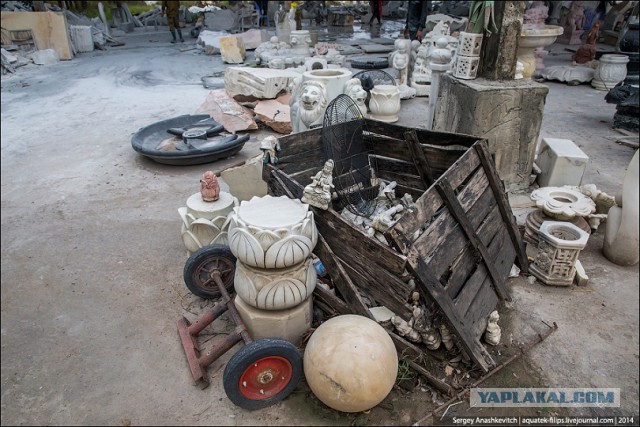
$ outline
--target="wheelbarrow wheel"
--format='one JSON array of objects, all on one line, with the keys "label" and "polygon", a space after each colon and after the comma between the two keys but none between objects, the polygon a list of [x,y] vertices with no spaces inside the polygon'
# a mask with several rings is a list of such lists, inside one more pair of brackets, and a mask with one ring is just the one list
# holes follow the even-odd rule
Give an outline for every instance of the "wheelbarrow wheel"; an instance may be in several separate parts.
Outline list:
[{"label": "wheelbarrow wheel", "polygon": [[213,278],[213,272],[217,269],[220,273],[221,279],[226,289],[230,294],[233,290],[233,283],[234,279],[236,259],[227,245],[213,244],[202,247],[191,255],[185,264],[183,276],[187,288],[194,294],[202,298],[219,298],[221,294],[216,283]]},{"label": "wheelbarrow wheel", "polygon": [[264,408],[280,401],[288,396],[295,388],[299,382],[302,374],[303,368],[302,356],[296,347],[286,340],[275,338],[266,338],[254,341],[242,348],[230,359],[225,368],[223,376],[224,389],[229,399],[236,405],[244,409],[253,410]]}]

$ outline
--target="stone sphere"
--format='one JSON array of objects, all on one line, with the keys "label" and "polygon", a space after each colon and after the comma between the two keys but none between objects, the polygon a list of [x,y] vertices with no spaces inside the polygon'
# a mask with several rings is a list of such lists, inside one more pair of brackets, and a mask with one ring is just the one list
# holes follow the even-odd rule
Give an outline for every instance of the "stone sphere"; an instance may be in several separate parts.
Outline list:
[{"label": "stone sphere", "polygon": [[333,409],[345,412],[357,412],[367,410],[377,405],[389,394],[397,378],[398,359],[395,347],[390,337],[383,327],[367,317],[355,315],[342,315],[330,319],[317,328],[309,340],[304,353],[304,371],[307,382],[315,395],[325,404]]}]

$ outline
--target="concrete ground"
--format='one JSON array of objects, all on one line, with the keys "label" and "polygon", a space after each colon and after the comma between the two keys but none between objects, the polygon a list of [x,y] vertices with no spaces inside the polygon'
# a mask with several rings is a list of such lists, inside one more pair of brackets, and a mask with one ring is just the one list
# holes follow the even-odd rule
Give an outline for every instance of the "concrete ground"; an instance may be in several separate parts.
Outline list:
[{"label": "concrete ground", "polygon": [[[20,68],[16,74],[2,77],[1,104],[1,385],[1,424],[6,425],[278,425],[411,424],[435,406],[421,391],[409,394],[396,390],[369,414],[342,414],[325,407],[313,397],[303,382],[292,396],[269,408],[249,413],[228,401],[222,387],[222,369],[231,352],[211,366],[212,386],[203,391],[193,385],[175,327],[181,315],[193,319],[213,304],[190,295],[181,276],[186,259],[177,210],[198,187],[198,180],[206,169],[220,170],[259,153],[258,143],[265,130],[257,131],[238,155],[209,165],[165,166],[140,156],[131,148],[130,137],[141,127],[165,118],[194,112],[208,95],[200,80],[202,76],[220,75],[224,68],[219,56],[206,56],[193,49],[194,39],[172,46],[168,31],[139,31],[121,38],[127,45],[82,55],[70,61],[50,66]],[[504,311],[503,340],[516,344],[527,342],[546,328],[543,322],[558,322],[559,330],[518,363],[504,371],[501,384],[512,386],[611,387],[621,388],[622,407],[601,414],[638,415],[638,266],[621,267],[606,261],[601,252],[604,227],[591,237],[581,259],[591,279],[587,287],[549,288],[521,277],[510,281],[516,301]],[[550,81],[541,135],[572,139],[591,157],[583,183],[593,183],[609,194],[620,192],[623,175],[635,150],[614,142],[620,134],[611,128],[615,107],[604,102],[604,94],[584,85],[574,87]],[[404,100],[400,124],[422,127],[426,114],[427,99]],[[340,36],[353,39],[398,34],[401,23],[388,22],[371,34],[368,26]],[[562,45],[553,45],[547,64],[567,62],[569,55]],[[210,332],[213,338],[230,330],[230,322],[221,319]],[[459,405],[448,413],[489,414]],[[335,37],[320,29],[319,40]]]}]

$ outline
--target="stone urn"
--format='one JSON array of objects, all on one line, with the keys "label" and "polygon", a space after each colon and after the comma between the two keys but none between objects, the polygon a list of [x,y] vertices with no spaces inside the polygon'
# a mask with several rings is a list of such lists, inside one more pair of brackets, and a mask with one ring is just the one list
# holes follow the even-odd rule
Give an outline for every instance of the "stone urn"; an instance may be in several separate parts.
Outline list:
[{"label": "stone urn", "polygon": [[248,201],[242,201],[239,206],[234,208],[229,217],[228,242],[233,255],[241,262],[249,266],[265,269],[277,269],[290,267],[301,263],[309,257],[317,242],[317,231],[314,220],[313,212],[309,210],[309,205],[303,203],[296,199],[290,199],[284,196],[278,197],[268,195],[263,197],[254,197]]},{"label": "stone urn", "polygon": [[339,68],[335,69],[320,69],[303,72],[303,81],[313,80],[322,82],[326,86],[327,99],[327,103],[336,98],[338,95],[343,94],[346,83],[353,77],[353,73],[349,70],[345,68]]},{"label": "stone urn", "polygon": [[294,30],[290,32],[290,40],[291,50],[293,54],[302,56],[307,57],[311,55],[310,45],[311,43],[311,38],[309,30]]},{"label": "stone urn", "polygon": [[523,28],[520,35],[517,60],[524,64],[523,78],[530,78],[536,70],[536,66],[544,67],[542,58],[538,58],[539,63],[536,62],[535,50],[538,48],[544,48],[554,43],[559,35],[563,33],[563,27],[552,25],[546,25],[542,28]]},{"label": "stone urn", "polygon": [[591,82],[592,87],[598,90],[608,91],[625,79],[627,72],[626,64],[630,61],[628,55],[616,54],[605,54],[600,57],[598,66]]},{"label": "stone urn", "polygon": [[398,87],[394,85],[376,85],[370,90],[371,98],[369,103],[369,107],[371,111],[370,118],[389,123],[399,121],[398,114],[400,110],[400,91]]},{"label": "stone urn", "polygon": [[540,228],[538,250],[533,263],[530,267],[530,272],[545,284],[555,286],[570,286],[573,282],[576,270],[575,264],[581,250],[586,246],[589,235],[578,227],[570,223],[558,221],[545,221]]}]

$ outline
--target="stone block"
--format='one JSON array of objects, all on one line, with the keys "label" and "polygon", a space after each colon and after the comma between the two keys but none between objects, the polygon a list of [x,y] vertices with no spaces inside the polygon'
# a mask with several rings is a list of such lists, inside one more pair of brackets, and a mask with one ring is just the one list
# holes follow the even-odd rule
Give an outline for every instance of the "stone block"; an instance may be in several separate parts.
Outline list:
[{"label": "stone block", "polygon": [[249,130],[253,130],[257,129],[257,125],[253,119],[253,113],[248,109],[240,105],[226,93],[225,89],[216,89],[211,91],[201,106],[196,110],[196,114],[208,114],[219,123],[223,125],[226,131],[234,134],[239,131]]},{"label": "stone block", "polygon": [[244,32],[236,35],[242,38],[246,50],[254,50],[262,43],[269,40],[269,35],[266,29],[251,29]]},{"label": "stone block", "polygon": [[573,141],[567,139],[547,138],[543,138],[541,142],[540,149],[536,162],[542,172],[538,176],[537,180],[540,187],[551,187],[567,185],[580,186],[589,158]]},{"label": "stone block", "polygon": [[233,64],[237,64],[244,63],[245,57],[245,48],[243,39],[241,37],[231,36],[220,37],[220,51],[223,62]]},{"label": "stone block", "polygon": [[489,148],[494,157],[497,171],[504,182],[507,191],[511,191],[528,188],[530,183],[530,176],[548,88],[541,84],[526,80],[494,81],[479,78],[474,80],[459,80],[449,75],[445,74],[441,76],[434,122],[434,130],[472,135],[487,139]]},{"label": "stone block", "polygon": [[38,65],[50,65],[59,62],[60,58],[58,54],[55,50],[51,49],[46,49],[42,50],[39,50],[32,53],[31,57],[34,63]]},{"label": "stone block", "polygon": [[308,298],[299,305],[290,309],[271,311],[261,310],[250,306],[240,298],[235,296],[235,304],[239,314],[246,326],[250,335],[254,340],[273,337],[284,339],[296,345],[301,344],[303,334],[311,327],[313,312],[313,297]]},{"label": "stone block", "polygon": [[244,165],[228,169],[221,172],[221,178],[229,187],[229,192],[241,201],[250,200],[253,196],[261,197],[266,195],[268,191],[266,183],[262,179],[262,154],[248,160]]},{"label": "stone block", "polygon": [[296,71],[285,69],[255,68],[239,67],[228,67],[225,71],[225,87],[228,94],[233,97],[239,96],[252,97],[259,99],[274,99],[282,92],[287,90],[294,77],[301,77],[300,73]]},{"label": "stone block", "polygon": [[83,53],[90,52],[94,50],[94,44],[92,36],[91,26],[75,25],[69,25],[69,34],[73,43],[75,47],[78,52]]}]

